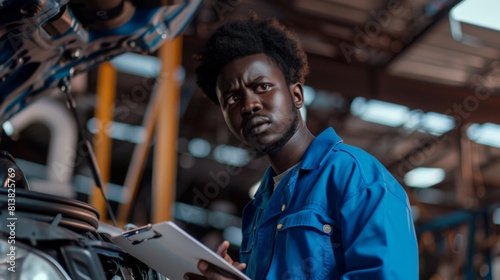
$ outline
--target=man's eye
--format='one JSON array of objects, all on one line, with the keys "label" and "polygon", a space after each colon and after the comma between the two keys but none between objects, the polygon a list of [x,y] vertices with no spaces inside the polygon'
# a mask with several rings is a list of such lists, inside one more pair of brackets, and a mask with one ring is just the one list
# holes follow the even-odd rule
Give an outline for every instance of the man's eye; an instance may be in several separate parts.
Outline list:
[{"label": "man's eye", "polygon": [[229,96],[226,100],[226,104],[231,105],[235,103],[240,100],[240,97],[237,95],[233,95]]},{"label": "man's eye", "polygon": [[257,85],[256,90],[256,92],[263,92],[268,91],[271,87],[271,85],[266,83],[262,84]]}]

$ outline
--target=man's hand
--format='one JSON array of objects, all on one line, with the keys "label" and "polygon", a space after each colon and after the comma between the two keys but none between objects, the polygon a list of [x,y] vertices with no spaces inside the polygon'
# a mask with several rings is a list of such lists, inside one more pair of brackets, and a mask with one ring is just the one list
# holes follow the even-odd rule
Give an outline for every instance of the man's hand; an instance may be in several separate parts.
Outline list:
[{"label": "man's hand", "polygon": [[[232,275],[228,272],[221,269],[216,266],[209,263],[205,261],[201,260],[197,266],[199,270],[203,275],[203,276],[191,273],[187,273],[184,275],[184,279],[195,280],[202,279],[215,280],[219,280],[240,279],[236,276]],[[229,241],[225,241],[220,244],[216,252],[223,258],[228,262],[238,269],[241,270],[245,269],[246,264],[233,261],[231,257],[228,255],[227,251],[229,247]]]},{"label": "man's hand", "polygon": [[219,255],[223,258],[228,262],[234,266],[240,271],[246,268],[246,264],[233,261],[232,259],[227,252],[228,249],[230,245],[228,241],[224,241],[224,242],[220,244],[216,252]]}]

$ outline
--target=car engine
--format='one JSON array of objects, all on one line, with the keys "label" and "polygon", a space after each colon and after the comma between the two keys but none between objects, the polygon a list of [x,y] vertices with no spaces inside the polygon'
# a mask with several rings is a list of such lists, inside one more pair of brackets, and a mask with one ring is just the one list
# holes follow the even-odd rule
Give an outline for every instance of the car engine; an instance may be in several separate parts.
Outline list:
[{"label": "car engine", "polygon": [[[68,92],[70,78],[125,52],[151,53],[157,50],[166,40],[170,40],[182,33],[202,5],[203,0],[170,1],[78,0],[0,0],[0,123],[3,123],[30,104],[54,91]],[[0,179],[3,185],[0,191],[0,279],[162,279],[166,278],[110,241],[110,236],[120,233],[124,230],[98,222],[101,214],[89,204],[77,200],[30,190],[28,181],[12,156],[6,151],[0,151]]]}]

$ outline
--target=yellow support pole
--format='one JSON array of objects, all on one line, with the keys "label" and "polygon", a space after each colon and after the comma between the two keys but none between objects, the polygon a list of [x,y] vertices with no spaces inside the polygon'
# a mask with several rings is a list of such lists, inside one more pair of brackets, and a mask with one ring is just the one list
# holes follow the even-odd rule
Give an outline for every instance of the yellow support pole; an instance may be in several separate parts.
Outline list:
[{"label": "yellow support pole", "polygon": [[[97,99],[95,113],[95,117],[98,122],[98,130],[94,137],[94,148],[97,164],[99,168],[103,184],[103,189],[106,194],[109,179],[111,160],[111,150],[112,142],[107,133],[107,127],[110,126],[114,116],[114,102],[116,94],[116,71],[110,62],[105,62],[98,67],[97,93],[96,91]],[[90,198],[90,203],[100,212],[102,217],[106,217],[106,204],[98,188],[94,185],[92,194]]]},{"label": "yellow support pole", "polygon": [[159,93],[163,96],[160,98],[163,109],[159,112],[157,123],[157,138],[155,148],[153,174],[152,197],[153,202],[152,207],[152,222],[154,223],[172,219],[172,208],[175,200],[176,180],[177,158],[177,148],[179,113],[180,91],[180,82],[178,79],[178,74],[181,66],[182,44],[182,39],[180,36],[173,40],[165,42],[159,50],[159,56],[162,62],[162,67],[159,78]]}]

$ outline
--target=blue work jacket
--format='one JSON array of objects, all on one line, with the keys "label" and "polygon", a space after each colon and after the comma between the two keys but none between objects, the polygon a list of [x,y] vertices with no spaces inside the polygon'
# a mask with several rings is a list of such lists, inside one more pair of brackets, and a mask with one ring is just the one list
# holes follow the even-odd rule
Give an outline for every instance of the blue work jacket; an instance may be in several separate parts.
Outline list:
[{"label": "blue work jacket", "polygon": [[365,280],[387,279],[391,280],[404,279],[418,279],[418,254],[416,237],[408,198],[403,188],[379,161],[361,149],[344,144],[332,128],[329,128],[315,138],[303,156],[301,162],[284,177],[273,192],[274,184],[272,177],[277,174],[269,167],[254,198],[246,206],[243,213],[243,238],[240,250],[240,261],[248,264],[245,273],[252,279],[361,279]]}]

